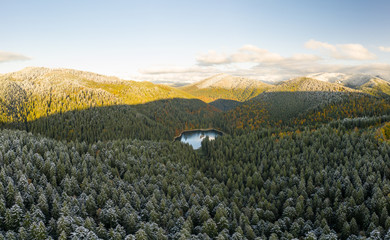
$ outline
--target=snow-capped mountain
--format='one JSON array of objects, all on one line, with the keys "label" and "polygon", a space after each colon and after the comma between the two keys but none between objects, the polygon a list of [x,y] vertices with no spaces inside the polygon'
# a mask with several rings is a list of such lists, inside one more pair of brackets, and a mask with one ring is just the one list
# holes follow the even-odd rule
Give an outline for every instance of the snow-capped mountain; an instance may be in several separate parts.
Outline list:
[{"label": "snow-capped mountain", "polygon": [[367,74],[354,74],[334,73],[317,73],[313,74],[307,75],[307,77],[316,79],[322,81],[333,83],[337,83],[353,88],[357,88],[367,83],[373,79],[379,78],[380,79],[384,81],[386,81],[379,77]]}]

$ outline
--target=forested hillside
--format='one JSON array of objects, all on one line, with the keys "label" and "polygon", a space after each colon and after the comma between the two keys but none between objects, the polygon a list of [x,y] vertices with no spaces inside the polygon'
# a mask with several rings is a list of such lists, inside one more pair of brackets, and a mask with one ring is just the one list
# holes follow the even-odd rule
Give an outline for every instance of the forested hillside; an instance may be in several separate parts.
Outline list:
[{"label": "forested hillside", "polygon": [[[93,73],[85,72],[69,69],[27,68],[21,71],[0,76],[0,102],[3,106],[0,113],[0,122],[12,122],[20,120],[26,121],[30,121],[49,116],[75,110],[81,110],[93,107],[108,106],[123,104],[131,105],[140,104],[162,99],[183,98],[193,98],[191,95],[175,88],[163,85],[158,85],[147,82],[139,82],[123,80],[115,77],[109,77]],[[20,103],[12,109],[22,106],[26,111],[20,116],[16,116],[11,109],[4,107],[16,101]]]},{"label": "forested hillside", "polygon": [[374,78],[359,87],[359,89],[370,94],[378,96],[385,96],[385,97],[390,95],[390,83],[381,79],[377,78]]},{"label": "forested hillside", "polygon": [[307,77],[330,83],[335,83],[367,93],[377,96],[385,96],[390,94],[390,83],[379,76],[375,76],[367,74],[354,74],[332,73],[318,73],[316,74],[312,74]]},{"label": "forested hillside", "polygon": [[[179,134],[183,130],[199,128],[209,128],[217,125],[212,123],[218,119],[219,110],[197,99],[167,99],[136,105],[118,105],[95,107],[82,110],[75,110],[51,115],[26,123],[27,127],[31,132],[59,140],[73,140],[84,141],[91,143],[101,141],[121,139],[159,140],[161,139],[168,140]],[[11,123],[3,126],[4,128],[25,129],[25,124],[21,125],[17,123]]]},{"label": "forested hillside", "polygon": [[238,129],[253,130],[258,128],[278,125],[281,126],[293,126],[309,124],[326,123],[335,120],[347,118],[378,116],[389,114],[390,108],[390,99],[388,94],[373,95],[338,84],[330,83],[308,78],[297,78],[282,83],[274,87],[252,99],[224,113],[225,122],[230,122],[230,131],[234,131]]},{"label": "forested hillside", "polygon": [[221,99],[219,99],[209,103],[211,105],[223,111],[227,111],[235,108],[241,104],[241,102],[233,100]]},{"label": "forested hillside", "polygon": [[[245,102],[223,100],[208,104],[176,89],[149,83],[137,83],[89,73],[69,70],[27,69],[21,72],[0,76],[1,123],[0,140],[0,239],[217,239],[343,239],[390,239],[390,101],[387,94],[371,94],[342,85],[305,78],[298,78],[279,84]],[[199,128],[217,128],[225,133],[211,142],[206,137],[200,150],[173,140],[182,130]],[[139,102],[144,93],[148,102]]]}]

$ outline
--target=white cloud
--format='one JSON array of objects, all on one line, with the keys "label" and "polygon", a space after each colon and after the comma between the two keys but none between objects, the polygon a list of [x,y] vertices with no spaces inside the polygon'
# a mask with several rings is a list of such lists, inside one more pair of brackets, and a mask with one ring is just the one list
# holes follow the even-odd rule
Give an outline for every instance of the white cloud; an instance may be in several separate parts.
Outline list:
[{"label": "white cloud", "polygon": [[311,49],[325,49],[332,52],[336,52],[337,50],[337,48],[335,46],[328,43],[317,41],[312,39],[305,43],[305,47]]},{"label": "white cloud", "polygon": [[30,58],[20,54],[11,52],[0,51],[0,63],[5,62],[15,61],[22,60],[30,60]]},{"label": "white cloud", "polygon": [[288,58],[289,60],[300,61],[316,61],[321,59],[321,57],[315,55],[309,54],[294,54],[292,57]]},{"label": "white cloud", "polygon": [[336,72],[350,74],[361,73],[373,75],[379,75],[390,81],[390,64],[384,63],[374,63],[357,65],[356,62],[350,62],[355,65],[350,65],[345,61],[335,61],[335,59],[366,60],[376,57],[360,44],[342,44],[334,45],[313,40],[311,40],[305,43],[306,48],[322,50],[333,59],[323,58],[317,55],[300,53],[285,57],[253,45],[245,45],[238,49],[232,53],[219,53],[215,51],[211,51],[196,58],[197,64],[189,67],[181,67],[163,66],[138,70],[141,74],[135,79],[157,82],[186,83],[190,83],[201,80],[216,74],[225,73],[236,76],[242,76],[269,82],[276,82],[286,80],[293,77],[304,76],[315,73],[322,72],[328,72],[332,73]]},{"label": "white cloud", "polygon": [[244,45],[239,49],[235,52],[231,54],[218,53],[215,51],[210,51],[206,54],[203,54],[197,57],[197,61],[199,65],[203,66],[218,65],[236,63],[278,63],[292,61],[315,61],[321,59],[318,56],[309,54],[297,54],[290,57],[284,57],[279,54],[271,52],[253,45]]},{"label": "white cloud", "polygon": [[384,52],[390,52],[390,47],[388,47],[380,46],[379,49]]},{"label": "white cloud", "polygon": [[213,67],[207,66],[200,66],[197,65],[189,67],[169,66],[155,66],[148,68],[140,69],[137,71],[141,74],[129,76],[128,78],[133,80],[142,81],[150,81],[155,83],[176,84],[188,84],[193,82],[198,81],[216,74],[223,72],[225,72]]},{"label": "white cloud", "polygon": [[208,54],[203,54],[197,57],[197,61],[201,64],[199,65],[206,65],[223,64],[230,63],[231,61],[227,55],[222,53],[218,53],[215,51],[212,50],[207,53]]},{"label": "white cloud", "polygon": [[259,79],[263,79],[269,81],[274,81],[276,82],[286,80],[294,77],[305,76],[310,74],[322,72],[332,73],[361,74],[378,75],[385,79],[390,81],[390,64],[384,63],[361,64],[359,65],[331,64],[326,64],[319,62],[314,62],[312,63],[305,64],[287,65],[271,65],[265,66],[260,64],[245,72],[249,74]]},{"label": "white cloud", "polygon": [[255,46],[251,45],[245,45],[239,49],[238,52],[235,53],[230,56],[232,62],[238,63],[239,62],[259,62],[257,63],[266,62],[271,62],[280,61],[284,59],[283,57],[276,53],[269,52],[268,50],[259,48]]},{"label": "white cloud", "polygon": [[229,67],[225,68],[215,67],[196,66],[187,68],[180,68],[180,71],[176,68],[167,69],[158,71],[156,68],[142,72],[144,73],[138,76],[133,76],[131,79],[150,81],[158,83],[169,83],[176,84],[178,83],[187,84],[204,79],[211,76],[221,73],[225,73],[236,76],[247,77],[268,82],[277,82],[287,80],[294,77],[305,76],[311,74],[322,72],[336,73],[355,74],[361,73],[363,74],[378,75],[389,81],[390,79],[390,64],[384,63],[377,63],[356,65],[334,64],[326,64],[320,61],[313,61],[304,63],[297,61],[282,61],[284,62],[265,63],[260,63],[254,66],[247,68]]},{"label": "white cloud", "polygon": [[200,72],[207,72],[207,68],[198,66],[189,67],[169,66],[152,66],[152,67],[141,69],[138,70],[139,73],[144,74],[148,74],[153,75],[162,74],[181,73]]},{"label": "white cloud", "polygon": [[305,43],[305,47],[309,49],[320,50],[324,53],[327,54],[336,59],[357,60],[368,60],[375,59],[376,55],[370,52],[370,51],[360,44],[339,44],[333,45],[325,42],[321,42],[312,39]]}]

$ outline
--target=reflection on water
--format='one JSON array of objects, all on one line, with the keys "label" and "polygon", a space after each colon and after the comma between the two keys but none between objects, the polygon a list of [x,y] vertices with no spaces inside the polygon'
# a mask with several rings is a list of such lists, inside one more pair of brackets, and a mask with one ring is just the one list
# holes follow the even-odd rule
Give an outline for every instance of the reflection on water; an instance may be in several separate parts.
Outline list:
[{"label": "reflection on water", "polygon": [[214,130],[210,130],[204,131],[199,130],[195,131],[191,131],[183,132],[181,136],[176,139],[176,140],[180,140],[181,142],[190,144],[194,149],[198,149],[201,147],[201,143],[208,135],[209,139],[209,140],[213,140],[217,137],[221,135],[223,135],[219,132]]}]

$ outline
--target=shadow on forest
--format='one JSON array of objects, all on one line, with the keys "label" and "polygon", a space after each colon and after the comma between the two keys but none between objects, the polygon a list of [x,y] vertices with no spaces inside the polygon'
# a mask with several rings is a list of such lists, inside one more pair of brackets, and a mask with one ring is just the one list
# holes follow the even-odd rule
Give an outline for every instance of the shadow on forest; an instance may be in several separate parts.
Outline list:
[{"label": "shadow on forest", "polygon": [[[205,127],[209,128],[212,127],[211,120],[215,114],[219,114],[220,110],[197,99],[176,99],[166,99],[135,105],[117,105],[97,107],[93,107],[81,110],[74,110],[62,113],[57,113],[28,122],[28,129],[33,133],[42,135],[59,140],[74,140],[92,142],[128,138],[144,140],[170,140],[179,132],[186,129]],[[12,123],[5,126],[7,128],[14,128],[23,129],[21,125]]]},{"label": "shadow on forest", "polygon": [[260,94],[255,98],[245,102],[235,109],[226,112],[225,117],[226,121],[232,122],[226,125],[234,127],[232,131],[241,133],[244,128],[247,131],[264,127],[296,127],[297,122],[308,124],[317,124],[317,122],[326,123],[335,120],[347,118],[379,116],[390,114],[390,105],[388,100],[367,94],[356,92],[305,91],[298,92],[267,92]]},{"label": "shadow on forest", "polygon": [[223,111],[227,111],[233,109],[241,104],[242,104],[242,102],[234,100],[226,99],[218,99],[214,101],[209,103],[211,105]]},{"label": "shadow on forest", "polygon": [[[93,142],[120,139],[161,140],[172,140],[174,136],[184,130],[203,128],[214,128],[230,133],[235,131],[236,121],[250,121],[267,114],[268,125],[281,121],[285,121],[305,114],[309,110],[332,103],[362,97],[368,97],[369,101],[379,98],[367,94],[357,93],[314,91],[312,92],[265,92],[248,101],[242,103],[230,100],[220,99],[208,104],[198,99],[179,99],[181,98],[159,100],[137,105],[116,105],[90,108],[82,110],[76,110],[55,114],[28,122],[30,132],[43,135],[58,140],[73,140]],[[24,129],[19,124],[8,124],[5,128],[13,128]],[[220,109],[227,111],[223,113]],[[261,112],[262,108],[266,111]]]},{"label": "shadow on forest", "polygon": [[309,110],[332,103],[345,101],[363,97],[368,97],[374,99],[378,98],[364,93],[354,92],[343,92],[321,91],[296,91],[294,92],[264,92],[244,103],[250,105],[256,105],[256,103],[260,103],[267,111],[271,120],[280,121],[280,120],[284,121],[290,119],[308,111]]}]

